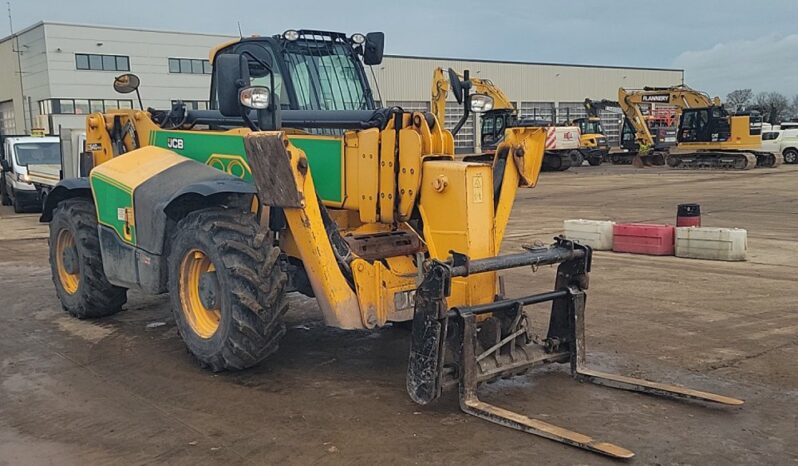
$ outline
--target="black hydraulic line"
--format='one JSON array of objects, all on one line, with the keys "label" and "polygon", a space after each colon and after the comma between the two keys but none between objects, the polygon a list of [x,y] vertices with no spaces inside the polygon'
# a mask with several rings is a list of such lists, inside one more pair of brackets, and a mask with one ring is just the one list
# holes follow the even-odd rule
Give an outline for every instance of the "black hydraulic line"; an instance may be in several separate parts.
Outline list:
[{"label": "black hydraulic line", "polygon": [[[319,110],[281,110],[282,127],[298,128],[360,129],[365,129],[372,126],[375,116],[375,110],[335,110],[331,111]],[[186,124],[209,124],[223,126],[241,126],[243,119],[239,117],[225,117],[217,110],[189,110],[186,117]],[[250,118],[257,118],[254,111],[249,114]]]}]

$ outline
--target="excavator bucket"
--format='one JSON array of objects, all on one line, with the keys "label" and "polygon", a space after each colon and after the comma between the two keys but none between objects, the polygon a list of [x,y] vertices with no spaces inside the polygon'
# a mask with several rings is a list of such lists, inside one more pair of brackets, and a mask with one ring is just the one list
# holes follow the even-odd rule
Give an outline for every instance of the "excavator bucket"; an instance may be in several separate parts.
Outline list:
[{"label": "excavator bucket", "polygon": [[[450,261],[429,261],[425,276],[417,291],[410,359],[408,367],[407,388],[412,400],[424,405],[437,398],[446,387],[458,386],[461,408],[464,412],[501,425],[614,458],[627,459],[634,456],[633,452],[625,448],[481,401],[477,392],[480,383],[525,372],[531,368],[549,363],[569,363],[572,376],[578,380],[625,390],[734,406],[742,404],[741,400],[678,386],[596,371],[586,368],[584,318],[587,287],[592,255],[590,248],[558,237],[551,247],[529,249],[521,253],[470,261],[467,257],[455,253]],[[452,278],[517,267],[546,265],[559,264],[554,290],[542,293],[511,299],[500,297],[493,303],[450,309],[445,304]],[[532,338],[523,307],[544,302],[552,302],[548,332],[542,342]]]}]

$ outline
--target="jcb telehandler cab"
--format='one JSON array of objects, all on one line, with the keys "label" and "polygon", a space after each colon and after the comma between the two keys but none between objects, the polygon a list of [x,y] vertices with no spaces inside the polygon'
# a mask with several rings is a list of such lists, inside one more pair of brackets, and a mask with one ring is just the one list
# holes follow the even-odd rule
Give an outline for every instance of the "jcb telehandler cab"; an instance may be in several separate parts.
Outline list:
[{"label": "jcb telehandler cab", "polygon": [[[277,37],[241,39],[212,51],[211,111],[194,111],[177,104],[168,110],[117,110],[87,117],[87,144],[95,164],[88,178],[64,181],[48,196],[42,219],[50,223],[50,256],[55,287],[64,309],[78,318],[105,316],[122,310],[128,288],[169,294],[177,327],[189,351],[212,371],[248,368],[274,352],[286,329],[282,321],[288,290],[315,296],[327,325],[345,329],[374,329],[396,322],[413,322],[406,389],[413,400],[424,405],[438,398],[444,388],[458,386],[462,410],[496,423],[614,457],[631,458],[632,451],[485,403],[477,398],[478,384],[550,362],[569,363],[573,377],[613,387],[735,405],[741,401],[708,393],[593,371],[585,368],[584,317],[591,249],[560,238],[554,244],[497,257],[518,187],[534,187],[540,171],[544,142],[542,129],[511,128],[489,162],[455,161],[452,136],[432,114],[375,107],[362,64],[378,64],[382,57],[382,33],[349,36],[321,31],[289,31]],[[503,295],[497,272],[504,269],[558,264],[555,289],[512,298]],[[548,335],[539,341],[531,338],[524,306],[552,302]],[[131,92],[139,80],[129,74],[116,79],[117,90]],[[463,102],[473,99],[465,88]]]}]

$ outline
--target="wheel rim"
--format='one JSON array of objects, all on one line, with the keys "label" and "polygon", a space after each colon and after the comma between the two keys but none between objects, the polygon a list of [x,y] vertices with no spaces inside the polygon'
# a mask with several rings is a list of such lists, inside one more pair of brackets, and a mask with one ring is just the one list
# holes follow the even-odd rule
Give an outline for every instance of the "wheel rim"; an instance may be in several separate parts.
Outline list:
[{"label": "wheel rim", "polygon": [[59,231],[56,241],[56,266],[58,273],[59,280],[64,290],[71,295],[76,293],[80,284],[80,278],[77,249],[74,236],[70,230],[63,229]]},{"label": "wheel rim", "polygon": [[212,337],[218,329],[221,316],[220,306],[215,287],[215,275],[216,268],[208,256],[203,252],[197,249],[192,249],[185,254],[181,262],[179,276],[179,292],[182,311],[189,325],[196,335],[205,339]]},{"label": "wheel rim", "polygon": [[797,153],[789,151],[784,154],[784,158],[785,162],[790,163],[790,164],[795,163],[796,159],[798,159],[798,153]]}]

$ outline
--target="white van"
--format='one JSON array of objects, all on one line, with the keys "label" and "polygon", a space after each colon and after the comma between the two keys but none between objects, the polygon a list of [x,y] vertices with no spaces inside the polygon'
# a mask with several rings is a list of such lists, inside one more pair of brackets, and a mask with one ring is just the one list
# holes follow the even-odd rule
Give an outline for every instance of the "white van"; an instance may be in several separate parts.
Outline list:
[{"label": "white van", "polygon": [[13,205],[15,212],[23,212],[27,210],[37,210],[41,208],[41,198],[39,192],[31,181],[28,166],[50,167],[59,170],[61,165],[60,142],[58,137],[7,136],[3,138],[0,153],[0,199],[3,205]]},{"label": "white van", "polygon": [[763,131],[762,136],[762,150],[774,153],[781,153],[784,158],[784,162],[788,164],[794,164],[798,163],[798,127],[791,129],[782,129],[767,131]]}]

